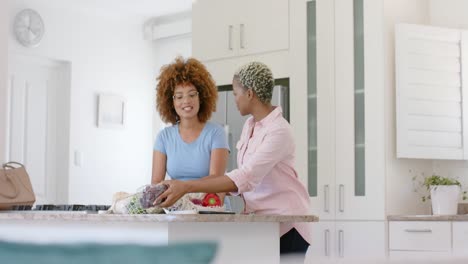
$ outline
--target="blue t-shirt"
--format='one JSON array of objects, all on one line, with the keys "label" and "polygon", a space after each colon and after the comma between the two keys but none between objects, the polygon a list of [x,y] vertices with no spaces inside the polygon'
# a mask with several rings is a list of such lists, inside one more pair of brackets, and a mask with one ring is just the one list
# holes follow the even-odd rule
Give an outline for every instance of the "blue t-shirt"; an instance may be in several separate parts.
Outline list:
[{"label": "blue t-shirt", "polygon": [[154,146],[154,150],[165,154],[167,158],[166,165],[167,174],[173,179],[182,180],[190,180],[197,179],[209,175],[211,152],[214,149],[224,148],[229,150],[229,148],[224,129],[219,125],[211,122],[207,122],[196,140],[190,143],[183,142],[179,132],[178,124],[165,128],[158,134]]}]

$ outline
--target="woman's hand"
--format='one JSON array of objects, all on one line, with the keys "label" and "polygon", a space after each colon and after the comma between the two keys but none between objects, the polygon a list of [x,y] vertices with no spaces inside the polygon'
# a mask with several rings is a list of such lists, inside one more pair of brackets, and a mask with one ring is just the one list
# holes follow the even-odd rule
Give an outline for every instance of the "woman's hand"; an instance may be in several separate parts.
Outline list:
[{"label": "woman's hand", "polygon": [[160,183],[165,185],[169,188],[163,193],[155,200],[154,205],[158,205],[161,207],[168,207],[172,205],[176,202],[184,195],[188,192],[188,185],[186,182],[177,180],[167,180]]}]

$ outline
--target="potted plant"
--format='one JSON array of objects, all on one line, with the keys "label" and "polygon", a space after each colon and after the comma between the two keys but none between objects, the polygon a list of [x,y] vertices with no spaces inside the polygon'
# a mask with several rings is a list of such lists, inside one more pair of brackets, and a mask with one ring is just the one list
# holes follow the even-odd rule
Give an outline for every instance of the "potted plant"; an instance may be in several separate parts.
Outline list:
[{"label": "potted plant", "polygon": [[457,214],[458,203],[461,192],[462,194],[462,199],[465,200],[467,199],[467,191],[461,191],[461,183],[457,180],[452,178],[444,177],[437,175],[433,175],[429,177],[425,177],[421,184],[425,187],[426,191],[430,193],[422,196],[422,201],[424,202],[429,198],[432,202],[432,213],[435,215],[452,215]]}]

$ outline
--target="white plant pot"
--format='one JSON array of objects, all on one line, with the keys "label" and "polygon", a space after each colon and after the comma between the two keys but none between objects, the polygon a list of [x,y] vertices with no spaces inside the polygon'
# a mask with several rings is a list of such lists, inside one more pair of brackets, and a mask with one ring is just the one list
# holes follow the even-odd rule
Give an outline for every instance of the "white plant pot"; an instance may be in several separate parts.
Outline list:
[{"label": "white plant pot", "polygon": [[430,190],[432,205],[432,209],[433,215],[456,215],[457,213],[458,202],[460,195],[460,186],[456,185],[440,185],[436,186],[430,186]]}]

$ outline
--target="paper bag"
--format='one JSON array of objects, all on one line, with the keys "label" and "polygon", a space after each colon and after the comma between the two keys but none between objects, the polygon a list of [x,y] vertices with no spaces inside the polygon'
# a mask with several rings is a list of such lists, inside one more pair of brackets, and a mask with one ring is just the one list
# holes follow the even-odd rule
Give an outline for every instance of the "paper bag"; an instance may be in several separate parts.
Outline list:
[{"label": "paper bag", "polygon": [[9,210],[12,206],[19,205],[33,205],[35,201],[35,197],[30,180],[25,168],[22,164],[14,162],[9,162],[4,164],[0,170],[0,210]]}]

